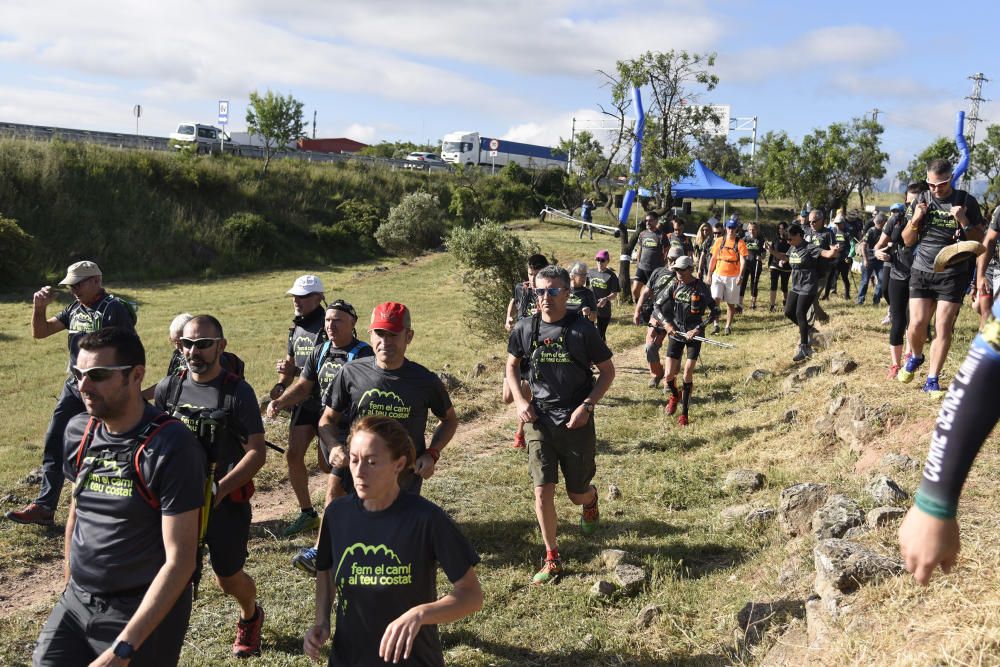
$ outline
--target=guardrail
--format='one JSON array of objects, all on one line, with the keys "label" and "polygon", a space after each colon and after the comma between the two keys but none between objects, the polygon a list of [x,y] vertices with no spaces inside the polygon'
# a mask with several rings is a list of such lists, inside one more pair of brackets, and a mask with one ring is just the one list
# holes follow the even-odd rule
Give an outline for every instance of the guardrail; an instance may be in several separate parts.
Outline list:
[{"label": "guardrail", "polygon": [[[96,144],[123,149],[172,151],[168,138],[144,135],[83,130],[56,127],[0,122],[0,136],[40,141],[60,140]],[[416,167],[414,162],[400,159],[374,157],[347,153],[326,153],[311,151],[286,150],[275,153],[274,158],[281,159],[296,159],[311,162],[337,162],[356,161],[396,169],[406,168],[433,171],[450,171],[449,167],[426,166]],[[240,145],[235,149],[238,156],[260,159],[264,159],[264,151],[260,146]]]}]

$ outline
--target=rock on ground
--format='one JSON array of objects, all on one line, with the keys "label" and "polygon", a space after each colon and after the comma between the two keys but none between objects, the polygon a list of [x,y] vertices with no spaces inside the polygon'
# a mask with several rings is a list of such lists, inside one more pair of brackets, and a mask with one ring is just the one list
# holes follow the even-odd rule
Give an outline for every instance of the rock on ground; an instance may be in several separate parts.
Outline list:
[{"label": "rock on ground", "polygon": [[654,604],[649,604],[642,608],[637,615],[636,622],[639,627],[646,628],[650,627],[660,615],[662,611],[662,605]]},{"label": "rock on ground", "polygon": [[773,508],[767,507],[755,508],[745,516],[744,522],[747,527],[752,528],[762,527],[766,525],[774,519],[777,513]]},{"label": "rock on ground", "polygon": [[764,369],[756,369],[751,372],[745,380],[745,384],[750,384],[750,383],[763,380],[771,376],[770,372]]},{"label": "rock on ground", "polygon": [[904,454],[898,453],[885,454],[881,462],[883,467],[902,471],[919,469],[921,466],[920,462]]},{"label": "rock on ground", "polygon": [[607,495],[610,500],[617,500],[621,498],[622,494],[621,490],[617,485],[613,484],[608,484],[608,491]]},{"label": "rock on ground", "polygon": [[831,374],[836,375],[841,375],[849,373],[857,369],[858,365],[854,360],[844,355],[837,355],[831,359]]},{"label": "rock on ground", "polygon": [[724,508],[720,513],[721,518],[728,523],[732,523],[737,521],[744,520],[754,509],[752,505],[748,504],[740,504]]},{"label": "rock on ground", "polygon": [[783,531],[791,537],[808,533],[811,527],[812,516],[825,502],[829,494],[829,487],[823,484],[809,483],[802,483],[784,489],[780,492],[778,513],[779,523]]},{"label": "rock on ground", "polygon": [[878,475],[873,480],[869,486],[869,491],[873,499],[878,503],[885,505],[893,505],[902,503],[907,501],[909,496],[906,492],[902,490],[896,482],[884,475]]},{"label": "rock on ground", "polygon": [[590,596],[600,598],[609,597],[615,593],[617,589],[616,585],[610,582],[602,580],[599,580],[594,583],[590,590]]},{"label": "rock on ground", "polygon": [[896,520],[902,519],[906,512],[903,508],[890,506],[882,506],[869,511],[866,518],[868,527],[873,529],[884,525]]},{"label": "rock on ground", "polygon": [[843,494],[836,494],[829,497],[826,501],[814,514],[811,520],[812,533],[819,539],[841,537],[852,527],[859,526],[864,523],[864,514],[857,503]]},{"label": "rock on ground", "polygon": [[450,373],[441,370],[438,375],[445,387],[450,392],[456,390],[462,385],[459,379]]},{"label": "rock on ground", "polygon": [[487,366],[481,362],[477,362],[473,367],[471,371],[472,377],[477,378],[484,374],[487,370]]},{"label": "rock on ground", "polygon": [[737,469],[729,472],[724,479],[722,486],[723,491],[730,492],[734,491],[751,492],[759,490],[764,487],[765,477],[762,473],[756,471],[744,469]]},{"label": "rock on ground", "polygon": [[615,582],[622,590],[627,595],[632,595],[641,591],[645,584],[646,578],[646,574],[644,570],[637,566],[622,563],[615,567],[613,571]]},{"label": "rock on ground", "polygon": [[814,590],[824,599],[835,599],[844,594],[852,593],[864,585],[877,582],[886,578],[899,575],[904,571],[902,561],[897,557],[884,556],[867,547],[845,539],[831,538],[820,540],[814,549],[814,558],[816,574]]},{"label": "rock on ground", "polygon": [[784,413],[783,418],[784,423],[796,423],[798,415],[798,410],[794,409],[789,409]]},{"label": "rock on ground", "polygon": [[600,559],[603,564],[608,570],[612,570],[629,559],[629,554],[625,551],[618,549],[605,549],[600,552]]}]

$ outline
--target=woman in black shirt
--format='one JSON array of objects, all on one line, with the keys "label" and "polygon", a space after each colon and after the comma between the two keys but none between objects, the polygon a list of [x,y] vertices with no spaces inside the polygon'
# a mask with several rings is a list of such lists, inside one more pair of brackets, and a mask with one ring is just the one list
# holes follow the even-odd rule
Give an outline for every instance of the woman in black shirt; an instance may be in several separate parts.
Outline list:
[{"label": "woman in black shirt", "polygon": [[[776,297],[779,285],[783,296],[782,307],[786,304],[788,293],[788,283],[791,270],[787,260],[783,260],[768,251],[768,264],[770,271],[770,296],[769,311],[774,312],[776,305]],[[784,221],[777,224],[777,239],[765,247],[769,250],[773,248],[777,253],[787,254],[790,247],[787,230],[788,226]]]}]

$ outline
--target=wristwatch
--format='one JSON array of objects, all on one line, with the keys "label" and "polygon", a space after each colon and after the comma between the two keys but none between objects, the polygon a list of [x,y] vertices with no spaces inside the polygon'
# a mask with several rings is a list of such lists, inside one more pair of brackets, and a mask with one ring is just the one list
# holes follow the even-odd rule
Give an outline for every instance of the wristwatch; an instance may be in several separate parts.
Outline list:
[{"label": "wristwatch", "polygon": [[131,660],[133,657],[136,651],[132,644],[124,640],[120,639],[112,646],[112,651],[115,657],[124,660]]},{"label": "wristwatch", "polygon": [[595,406],[595,405],[587,400],[585,400],[582,404],[585,410],[590,413],[593,413]]}]

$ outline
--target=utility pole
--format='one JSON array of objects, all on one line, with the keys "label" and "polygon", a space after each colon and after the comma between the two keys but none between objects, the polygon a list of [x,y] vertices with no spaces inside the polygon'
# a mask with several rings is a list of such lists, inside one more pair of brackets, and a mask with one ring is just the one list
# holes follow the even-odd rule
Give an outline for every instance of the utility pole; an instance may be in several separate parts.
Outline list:
[{"label": "utility pole", "polygon": [[314,110],[313,125],[312,137],[315,141],[316,137],[316,128],[317,112],[318,111]]},{"label": "utility pole", "polygon": [[573,148],[575,141],[575,128],[576,120],[574,116],[572,119],[570,148],[568,157],[567,166],[567,174],[571,173],[572,164],[573,156]]},{"label": "utility pole", "polygon": [[872,119],[874,123],[878,123],[878,117],[882,112],[881,110],[876,107],[872,111]]},{"label": "utility pole", "polygon": [[[978,122],[981,120],[979,116],[980,104],[988,100],[981,96],[983,84],[989,81],[981,72],[967,78],[974,82],[974,87],[972,95],[965,98],[970,101],[970,105],[969,112],[966,117],[966,131],[968,148],[971,155],[975,145],[976,131]],[[966,171],[964,181],[967,189],[971,182],[971,176],[972,170],[971,168]]]}]

